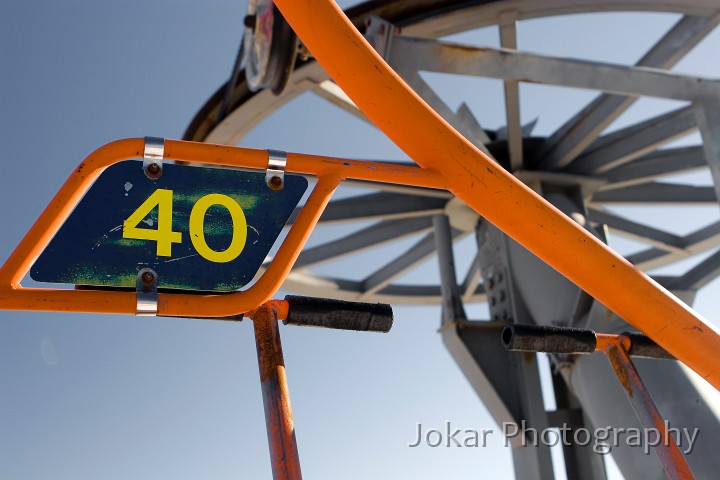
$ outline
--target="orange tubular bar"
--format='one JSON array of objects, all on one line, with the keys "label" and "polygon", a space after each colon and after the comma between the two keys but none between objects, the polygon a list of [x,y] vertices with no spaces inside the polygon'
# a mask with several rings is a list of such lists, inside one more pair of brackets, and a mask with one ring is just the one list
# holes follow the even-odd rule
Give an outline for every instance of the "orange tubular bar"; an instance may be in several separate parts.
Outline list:
[{"label": "orange tubular bar", "polygon": [[370,46],[332,0],[275,0],[275,4],[316,59],[352,100],[384,133],[421,166],[441,172],[447,180],[450,190],[480,214],[678,358],[720,390],[720,336],[717,330],[702,319],[698,314],[512,176],[460,135],[416,95]]},{"label": "orange tubular bar", "polygon": [[[433,188],[445,188],[444,178],[429,170],[406,166],[288,153],[287,172],[317,175],[318,181],[274,259],[260,279],[246,291],[224,294],[196,295],[177,293],[158,295],[158,316],[227,317],[251,311],[270,299],[285,279],[338,184],[343,179],[354,179]],[[52,238],[87,190],[106,167],[123,160],[143,157],[144,139],[125,139],[103,146],[86,158],[72,174],[0,270],[0,309],[135,314],[137,301],[135,292],[88,290],[67,290],[32,288],[24,288],[19,284],[37,257]],[[199,163],[260,169],[265,170],[268,164],[268,151],[171,140],[165,140],[164,158]]]}]

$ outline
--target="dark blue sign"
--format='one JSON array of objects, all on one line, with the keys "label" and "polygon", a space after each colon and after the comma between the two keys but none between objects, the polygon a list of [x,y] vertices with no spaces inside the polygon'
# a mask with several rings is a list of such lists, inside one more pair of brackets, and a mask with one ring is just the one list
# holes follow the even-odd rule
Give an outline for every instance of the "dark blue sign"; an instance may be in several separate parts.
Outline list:
[{"label": "dark blue sign", "polygon": [[125,161],[109,167],[92,186],[32,267],[30,274],[35,281],[97,286],[135,287],[137,273],[144,268],[150,268],[158,273],[158,288],[167,288],[206,291],[230,291],[238,289],[252,280],[308,186],[307,179],[297,175],[285,175],[283,189],[274,191],[265,183],[265,173],[225,169],[164,164],[161,177],[151,180],[144,174],[142,161]]}]

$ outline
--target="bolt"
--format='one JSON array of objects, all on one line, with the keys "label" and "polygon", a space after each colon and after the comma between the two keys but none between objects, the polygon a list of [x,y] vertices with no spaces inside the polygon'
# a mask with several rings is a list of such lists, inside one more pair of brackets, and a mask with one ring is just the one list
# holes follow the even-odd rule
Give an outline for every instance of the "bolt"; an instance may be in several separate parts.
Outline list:
[{"label": "bolt", "polygon": [[244,25],[245,27],[253,30],[254,31],[256,23],[256,16],[254,15],[248,15],[244,17]]},{"label": "bolt", "polygon": [[162,170],[159,164],[155,163],[151,163],[146,167],[145,172],[147,177],[153,179],[159,178],[162,172]]},{"label": "bolt", "polygon": [[272,176],[268,181],[267,183],[270,188],[277,191],[281,190],[283,187],[283,180],[281,177],[277,176]]},{"label": "bolt", "polygon": [[152,272],[148,271],[144,271],[141,276],[141,280],[144,284],[149,286],[150,285],[155,281],[155,276]]}]

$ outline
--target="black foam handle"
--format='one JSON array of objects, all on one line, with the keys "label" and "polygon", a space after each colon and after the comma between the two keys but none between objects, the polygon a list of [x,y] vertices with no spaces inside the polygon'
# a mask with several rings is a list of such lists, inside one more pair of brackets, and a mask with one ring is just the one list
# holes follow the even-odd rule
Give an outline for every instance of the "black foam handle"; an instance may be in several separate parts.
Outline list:
[{"label": "black foam handle", "polygon": [[545,352],[552,353],[592,353],[595,349],[596,342],[595,331],[565,327],[543,326],[516,324],[510,324],[503,329],[501,339],[507,350],[516,351]]},{"label": "black foam handle", "polygon": [[393,323],[393,317],[392,306],[385,304],[374,304],[298,296],[286,296],[285,300],[290,304],[287,319],[282,322],[287,325],[293,325],[336,329],[362,331],[388,332],[391,328]]},{"label": "black foam handle", "polygon": [[672,359],[676,358],[661,347],[651,339],[643,334],[635,332],[623,332],[623,334],[629,337],[631,341],[631,346],[628,352],[631,356],[650,358]]}]

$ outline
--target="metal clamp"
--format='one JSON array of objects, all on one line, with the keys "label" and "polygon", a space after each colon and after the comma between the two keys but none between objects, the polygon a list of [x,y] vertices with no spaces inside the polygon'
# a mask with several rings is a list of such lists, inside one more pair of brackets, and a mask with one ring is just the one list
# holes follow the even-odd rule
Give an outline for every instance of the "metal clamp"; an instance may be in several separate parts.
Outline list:
[{"label": "metal clamp", "polygon": [[284,177],[287,161],[287,156],[286,152],[282,151],[268,150],[269,157],[265,180],[268,186],[273,190],[277,191],[282,189],[284,185]]},{"label": "metal clamp", "polygon": [[158,277],[155,271],[149,268],[144,268],[139,271],[136,280],[136,292],[137,298],[136,311],[136,315],[141,316],[157,316],[158,297],[157,293]]},{"label": "metal clamp", "polygon": [[145,137],[145,141],[143,161],[143,170],[146,176],[154,181],[162,175],[162,163],[164,155],[164,138],[152,137]]}]

